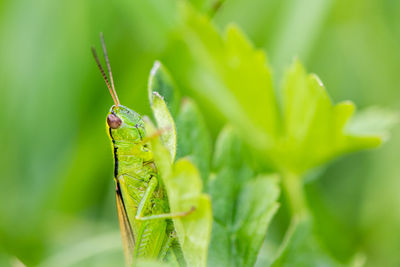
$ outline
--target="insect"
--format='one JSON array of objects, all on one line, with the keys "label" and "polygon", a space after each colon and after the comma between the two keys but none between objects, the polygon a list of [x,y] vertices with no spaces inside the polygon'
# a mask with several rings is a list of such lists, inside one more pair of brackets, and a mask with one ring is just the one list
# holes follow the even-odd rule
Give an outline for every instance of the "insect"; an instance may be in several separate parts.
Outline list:
[{"label": "insect", "polygon": [[164,260],[170,251],[179,251],[179,247],[171,218],[189,215],[192,211],[172,214],[169,210],[168,199],[159,177],[150,146],[149,141],[161,134],[160,130],[152,136],[146,136],[144,122],[141,115],[130,109],[121,105],[116,92],[110,65],[103,36],[100,34],[102,46],[110,80],[107,77],[93,46],[92,53],[113,99],[114,103],[107,116],[106,123],[107,132],[111,141],[114,160],[114,178],[116,186],[116,198],[118,215],[124,250],[127,265],[131,266],[139,258],[155,259]]}]

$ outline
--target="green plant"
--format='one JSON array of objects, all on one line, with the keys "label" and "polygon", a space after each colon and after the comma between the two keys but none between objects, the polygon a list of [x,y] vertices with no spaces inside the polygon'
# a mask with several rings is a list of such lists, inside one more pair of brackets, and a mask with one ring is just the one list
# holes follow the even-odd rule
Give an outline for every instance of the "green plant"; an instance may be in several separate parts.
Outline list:
[{"label": "green plant", "polygon": [[[387,135],[387,129],[395,120],[395,116],[377,109],[354,115],[355,106],[347,101],[334,105],[317,75],[307,73],[297,59],[285,76],[282,90],[274,91],[270,70],[263,52],[255,49],[235,26],[230,26],[223,37],[218,33],[207,18],[197,14],[189,6],[182,6],[182,32],[171,47],[164,56],[164,63],[172,66],[170,70],[180,86],[191,90],[191,95],[206,101],[230,125],[224,128],[215,142],[214,149],[210,147],[211,142],[202,113],[191,99],[184,99],[179,109],[179,94],[174,87],[169,74],[159,75],[150,93],[156,92],[155,97],[164,96],[173,116],[164,116],[164,120],[176,119],[178,150],[177,174],[171,171],[174,167],[169,167],[166,183],[171,192],[184,192],[185,178],[179,173],[187,171],[190,178],[196,165],[204,183],[208,185],[202,190],[211,196],[214,221],[208,251],[208,266],[254,266],[270,222],[279,207],[278,200],[281,185],[289,206],[291,222],[279,248],[269,254],[264,264],[276,266],[340,266],[340,262],[333,258],[324,250],[315,234],[312,216],[309,210],[303,188],[304,179],[310,171],[348,153],[379,146]],[[192,249],[189,258],[204,259],[202,249]],[[190,266],[205,266],[204,260],[191,261]],[[155,116],[160,126],[170,125],[161,120]],[[192,62],[179,62],[178,58],[189,58]],[[198,231],[206,225],[197,224]],[[181,157],[188,157],[194,166],[187,161]],[[200,183],[195,191],[201,192]],[[159,162],[168,156],[164,153]],[[171,184],[168,179],[179,181]],[[179,199],[179,193],[172,194]],[[175,205],[173,199],[169,205]],[[202,203],[197,202],[201,210]],[[161,77],[168,77],[165,82]],[[168,112],[165,105],[163,112]]]}]

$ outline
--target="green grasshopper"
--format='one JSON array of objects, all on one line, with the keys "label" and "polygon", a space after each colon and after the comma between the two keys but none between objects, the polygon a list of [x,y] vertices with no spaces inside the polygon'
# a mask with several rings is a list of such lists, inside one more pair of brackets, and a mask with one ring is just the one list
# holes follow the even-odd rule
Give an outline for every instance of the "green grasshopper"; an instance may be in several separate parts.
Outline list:
[{"label": "green grasshopper", "polygon": [[116,185],[116,198],[119,221],[127,265],[131,266],[137,258],[156,259],[161,260],[165,259],[171,248],[179,248],[171,218],[185,216],[193,211],[172,214],[169,210],[169,206],[166,192],[160,180],[149,143],[151,139],[159,136],[163,132],[160,130],[151,136],[146,136],[143,118],[139,114],[128,108],[121,105],[117,96],[114,84],[110,65],[103,37],[101,33],[101,43],[111,83],[111,85],[104,71],[94,48],[92,47],[93,55],[109,90],[114,102],[107,116],[106,128],[112,144],[114,160],[114,178]]}]

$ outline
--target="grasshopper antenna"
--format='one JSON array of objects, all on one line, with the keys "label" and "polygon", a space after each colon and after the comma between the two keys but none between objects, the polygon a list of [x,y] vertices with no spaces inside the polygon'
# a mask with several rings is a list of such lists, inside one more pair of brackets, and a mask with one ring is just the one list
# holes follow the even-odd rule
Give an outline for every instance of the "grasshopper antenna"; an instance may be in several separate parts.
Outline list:
[{"label": "grasshopper antenna", "polygon": [[118,104],[117,106],[120,104],[117,93],[116,92],[114,83],[112,74],[111,67],[110,65],[108,56],[104,39],[103,33],[101,31],[100,36],[101,42],[106,63],[109,74],[109,75],[111,82],[111,86],[113,90],[114,95]]},{"label": "grasshopper antenna", "polygon": [[110,92],[111,95],[116,106],[118,106],[118,102],[117,102],[112,90],[110,84],[106,75],[103,68],[102,67],[99,59],[96,52],[95,48],[92,46],[91,48],[93,56],[102,75]]}]

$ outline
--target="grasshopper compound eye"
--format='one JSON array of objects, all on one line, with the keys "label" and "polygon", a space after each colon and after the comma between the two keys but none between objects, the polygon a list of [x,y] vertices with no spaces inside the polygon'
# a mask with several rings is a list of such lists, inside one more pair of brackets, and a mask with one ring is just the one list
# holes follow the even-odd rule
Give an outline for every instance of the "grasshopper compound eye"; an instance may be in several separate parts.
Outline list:
[{"label": "grasshopper compound eye", "polygon": [[107,124],[108,124],[110,128],[115,129],[119,128],[122,123],[122,120],[120,118],[113,114],[109,114],[107,117]]}]

